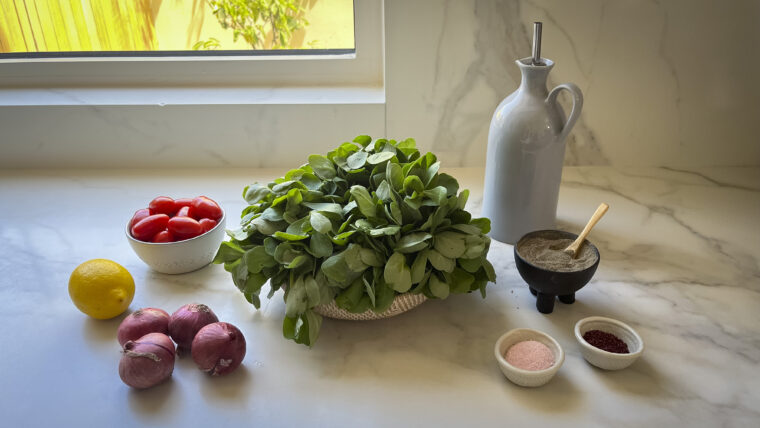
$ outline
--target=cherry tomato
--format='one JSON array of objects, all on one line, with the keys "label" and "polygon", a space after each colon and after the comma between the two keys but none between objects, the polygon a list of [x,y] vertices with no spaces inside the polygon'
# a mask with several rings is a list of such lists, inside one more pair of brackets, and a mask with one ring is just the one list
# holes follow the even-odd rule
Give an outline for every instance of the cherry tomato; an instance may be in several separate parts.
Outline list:
[{"label": "cherry tomato", "polygon": [[187,217],[181,217],[177,216],[172,218],[168,222],[168,231],[179,240],[190,239],[203,233],[203,229],[200,223],[194,219]]},{"label": "cherry tomato", "polygon": [[151,215],[158,214],[165,214],[171,216],[176,213],[178,208],[172,198],[164,196],[160,196],[153,199],[149,204],[149,208]]},{"label": "cherry tomato", "polygon": [[165,230],[158,233],[153,237],[152,242],[155,243],[161,243],[172,242],[174,241],[174,237],[172,235],[168,230]]},{"label": "cherry tomato", "polygon": [[219,221],[223,215],[222,210],[216,202],[204,196],[198,196],[192,200],[192,205],[193,213],[196,218],[207,218]]},{"label": "cherry tomato", "polygon": [[150,214],[149,209],[145,208],[144,209],[140,209],[135,212],[131,220],[130,219],[129,227],[130,229],[141,220],[149,216]]},{"label": "cherry tomato", "polygon": [[188,206],[183,206],[177,211],[176,216],[179,217],[194,217],[190,214],[192,214],[191,208],[188,204]]},{"label": "cherry tomato", "polygon": [[212,229],[217,225],[217,221],[208,218],[204,218],[198,221],[202,227],[204,234]]},{"label": "cherry tomato", "polygon": [[180,198],[174,200],[176,207],[179,208],[186,206],[191,206],[192,200],[192,198]]},{"label": "cherry tomato", "polygon": [[131,229],[131,233],[134,238],[143,241],[151,241],[156,234],[166,229],[169,220],[169,216],[165,214],[154,214],[156,215],[151,215],[137,222]]}]

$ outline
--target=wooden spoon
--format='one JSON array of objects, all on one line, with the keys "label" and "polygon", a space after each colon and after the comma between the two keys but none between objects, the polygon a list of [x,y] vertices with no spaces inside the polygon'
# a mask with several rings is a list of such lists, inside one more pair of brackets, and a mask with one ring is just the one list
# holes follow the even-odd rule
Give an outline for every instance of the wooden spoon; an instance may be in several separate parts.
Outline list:
[{"label": "wooden spoon", "polygon": [[581,233],[574,242],[565,249],[563,251],[568,254],[573,258],[577,257],[577,253],[584,241],[586,237],[597,223],[607,211],[609,207],[606,203],[601,203],[589,220]]}]

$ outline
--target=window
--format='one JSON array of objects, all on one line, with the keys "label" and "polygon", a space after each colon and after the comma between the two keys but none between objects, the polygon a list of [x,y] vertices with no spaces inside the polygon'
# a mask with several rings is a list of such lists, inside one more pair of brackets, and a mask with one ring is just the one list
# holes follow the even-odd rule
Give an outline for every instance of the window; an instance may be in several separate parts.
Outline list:
[{"label": "window", "polygon": [[[50,167],[59,168],[97,167],[102,168],[142,167],[287,166],[296,161],[295,153],[323,152],[332,148],[336,142],[362,134],[385,135],[384,28],[383,0],[353,0],[353,49],[289,49],[220,56],[221,49],[207,49],[199,55],[177,55],[175,51],[143,51],[144,55],[112,56],[21,55],[0,57],[0,168]],[[24,3],[20,0],[0,0],[0,21],[9,15],[8,6]],[[44,0],[48,2],[92,4],[98,0]],[[305,0],[300,3],[314,6],[312,11],[331,0]],[[162,0],[162,4],[193,3],[197,0]],[[317,17],[305,15],[316,27]],[[136,3],[147,0],[112,0]],[[210,36],[201,32],[202,39]]]},{"label": "window", "polygon": [[284,50],[305,51],[354,52],[353,0],[347,0],[46,0],[0,0],[0,57],[54,57],[124,55],[200,55],[213,53],[224,55],[250,55],[254,53],[280,53]]},{"label": "window", "polygon": [[[261,86],[265,87],[306,86],[350,86],[381,87],[383,82],[383,44],[382,1],[368,0],[175,0],[0,0],[0,88],[33,87],[92,87]],[[258,2],[298,4],[303,14],[302,28],[292,30],[289,37],[279,36],[281,43],[276,45],[272,25],[260,21],[245,28],[237,24],[222,7],[226,4],[253,4]],[[258,25],[262,27],[257,36],[245,35]],[[112,26],[113,14],[127,24]],[[160,4],[154,18],[148,4]],[[99,47],[110,51],[71,51]],[[117,48],[134,49],[130,51],[113,51]]]}]

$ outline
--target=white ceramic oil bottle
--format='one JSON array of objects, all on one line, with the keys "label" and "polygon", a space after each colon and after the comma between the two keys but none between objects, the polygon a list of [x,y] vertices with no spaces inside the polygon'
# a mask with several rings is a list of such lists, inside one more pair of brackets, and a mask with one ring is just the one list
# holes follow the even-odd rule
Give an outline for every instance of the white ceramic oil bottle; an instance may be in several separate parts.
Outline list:
[{"label": "white ceramic oil bottle", "polygon": [[[540,57],[541,23],[534,23],[533,56],[515,61],[523,76],[519,88],[500,103],[493,116],[489,131],[482,215],[491,219],[491,237],[503,242],[513,244],[525,233],[536,230],[554,228],[565,148],[565,140],[581,113],[583,98],[580,89],[572,83],[561,84],[550,91],[547,90],[547,77],[554,64],[551,60]],[[561,90],[567,90],[573,98],[572,110],[567,120],[556,98]]]}]

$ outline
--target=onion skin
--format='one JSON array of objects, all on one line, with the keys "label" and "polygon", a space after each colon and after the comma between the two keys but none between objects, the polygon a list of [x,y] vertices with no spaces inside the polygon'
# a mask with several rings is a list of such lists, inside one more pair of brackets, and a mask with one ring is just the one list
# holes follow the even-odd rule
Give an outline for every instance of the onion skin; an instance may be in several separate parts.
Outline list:
[{"label": "onion skin", "polygon": [[134,341],[127,341],[124,346],[119,366],[119,374],[123,382],[129,386],[138,389],[145,389],[159,384],[171,377],[173,371],[175,359],[175,350],[174,345],[169,337],[162,333],[150,333]]},{"label": "onion skin", "polygon": [[200,369],[215,376],[225,375],[233,371],[241,364],[246,352],[246,344],[244,336],[238,328],[231,324],[223,322],[217,322],[203,327],[198,333],[193,341],[191,353],[193,359]]},{"label": "onion skin", "polygon": [[118,328],[117,337],[119,344],[123,347],[126,342],[131,340],[134,341],[149,333],[159,333],[168,334],[169,314],[162,309],[154,308],[142,308],[127,316],[121,323]]},{"label": "onion skin", "polygon": [[218,318],[208,306],[201,304],[190,303],[181,307],[170,316],[168,327],[169,335],[177,344],[180,349],[190,349],[194,338],[200,329],[209,324],[219,321]]}]

